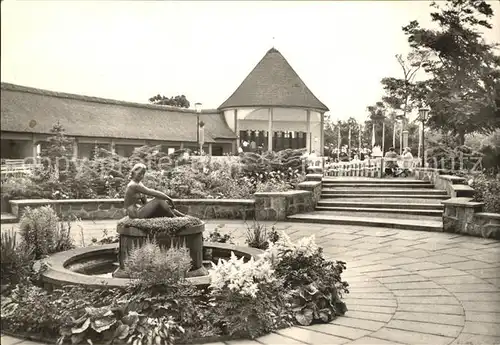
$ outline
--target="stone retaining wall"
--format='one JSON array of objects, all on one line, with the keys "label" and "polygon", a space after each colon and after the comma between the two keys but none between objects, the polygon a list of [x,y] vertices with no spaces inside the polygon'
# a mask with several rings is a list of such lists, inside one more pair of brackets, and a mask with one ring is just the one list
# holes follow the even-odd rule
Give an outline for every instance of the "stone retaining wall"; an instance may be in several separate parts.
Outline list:
[{"label": "stone retaining wall", "polygon": [[[298,185],[298,189],[285,192],[269,192],[255,193],[254,199],[180,199],[174,200],[176,207],[180,212],[204,219],[251,219],[255,217],[260,220],[283,220],[289,215],[313,210],[321,195],[321,181],[305,181]],[[125,216],[125,211],[123,207],[123,199],[82,199],[60,200],[38,199],[29,199],[25,200],[11,200],[10,204],[13,215],[19,219],[27,207],[34,208],[51,204],[59,216],[64,217],[73,215],[83,220],[119,219]]]},{"label": "stone retaining wall", "polygon": [[500,239],[500,214],[494,213],[483,213],[482,210],[485,203],[472,201],[472,199],[467,197],[456,197],[442,202],[444,206],[443,221],[443,230],[446,232],[451,232],[487,238],[491,238]]}]

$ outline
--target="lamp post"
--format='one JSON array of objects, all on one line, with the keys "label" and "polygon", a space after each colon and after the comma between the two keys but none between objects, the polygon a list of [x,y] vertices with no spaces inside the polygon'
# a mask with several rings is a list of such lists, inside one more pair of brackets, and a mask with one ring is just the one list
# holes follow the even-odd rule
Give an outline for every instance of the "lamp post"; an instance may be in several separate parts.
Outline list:
[{"label": "lamp post", "polygon": [[[197,114],[197,120],[196,139],[198,147],[200,146],[200,115],[201,111],[202,103],[197,102],[196,104],[195,102],[195,110]],[[201,154],[201,148],[200,150],[200,156]]]},{"label": "lamp post", "polygon": [[426,106],[419,108],[419,116],[422,123],[422,134],[421,138],[422,146],[422,168],[426,167],[425,166],[425,143],[424,145],[425,138],[424,133],[425,127],[425,123],[427,119],[427,116],[430,110],[427,106]]}]

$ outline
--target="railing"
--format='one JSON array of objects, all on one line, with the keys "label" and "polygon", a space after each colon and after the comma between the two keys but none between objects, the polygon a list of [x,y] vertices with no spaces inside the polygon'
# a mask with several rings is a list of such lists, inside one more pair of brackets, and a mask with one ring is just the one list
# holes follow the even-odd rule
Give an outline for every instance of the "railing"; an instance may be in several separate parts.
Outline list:
[{"label": "railing", "polygon": [[6,159],[2,160],[1,169],[1,178],[12,177],[21,177],[31,173],[35,168],[39,166],[39,164],[25,164],[24,159]]},{"label": "railing", "polygon": [[385,174],[385,169],[388,162],[396,162],[399,169],[407,169],[411,172],[418,164],[418,159],[406,160],[399,158],[392,159],[388,158],[374,158],[361,161],[325,163],[324,168],[324,176],[348,176],[371,177],[375,177],[382,178]]}]

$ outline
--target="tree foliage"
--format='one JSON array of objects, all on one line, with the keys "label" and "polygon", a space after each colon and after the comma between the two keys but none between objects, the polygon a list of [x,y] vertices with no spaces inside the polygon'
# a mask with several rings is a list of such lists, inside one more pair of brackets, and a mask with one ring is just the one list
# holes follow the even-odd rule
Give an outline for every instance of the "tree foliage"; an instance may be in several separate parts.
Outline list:
[{"label": "tree foliage", "polygon": [[493,16],[492,7],[483,0],[450,0],[442,5],[433,2],[431,6],[436,10],[430,14],[432,19],[440,28],[436,30],[422,28],[417,21],[410,22],[403,30],[413,51],[422,54],[429,54],[429,60],[422,65],[431,78],[420,85],[419,90],[426,102],[432,109],[428,123],[431,128],[444,130],[456,135],[460,144],[464,143],[466,134],[475,132],[488,134],[500,127],[500,57],[495,54],[496,45],[487,44],[482,37],[479,29],[492,29],[489,21]]},{"label": "tree foliage", "polygon": [[153,104],[160,105],[165,105],[177,107],[182,108],[188,108],[190,107],[190,103],[187,99],[185,95],[180,95],[173,97],[167,97],[159,94],[150,98],[149,97],[149,102]]}]

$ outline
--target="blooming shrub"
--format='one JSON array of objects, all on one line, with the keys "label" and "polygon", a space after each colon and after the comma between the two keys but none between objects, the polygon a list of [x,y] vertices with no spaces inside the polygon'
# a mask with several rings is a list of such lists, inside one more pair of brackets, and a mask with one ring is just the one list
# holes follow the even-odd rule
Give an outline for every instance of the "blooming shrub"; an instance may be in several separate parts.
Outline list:
[{"label": "blooming shrub", "polygon": [[160,247],[158,243],[153,239],[147,239],[145,243],[138,247],[133,247],[126,261],[125,267],[125,271],[130,278],[137,279],[136,283],[142,286],[150,286],[173,283],[185,278],[185,276],[191,267],[191,258],[189,254],[189,250],[185,247],[164,249]]},{"label": "blooming shrub", "polygon": [[274,276],[274,272],[269,261],[251,259],[246,263],[242,258],[238,260],[233,252],[229,260],[222,260],[209,271],[211,282],[211,321],[222,329],[225,334],[241,337],[254,338],[276,329],[292,325],[292,316],[287,307],[287,293],[283,288],[282,282]]},{"label": "blooming shrub", "polygon": [[62,223],[52,207],[48,206],[44,206],[35,209],[27,208],[21,217],[19,225],[20,234],[25,242],[33,247],[35,259],[40,259],[49,254],[70,249],[74,247],[71,237],[71,220]]}]

